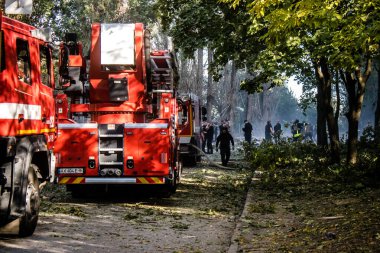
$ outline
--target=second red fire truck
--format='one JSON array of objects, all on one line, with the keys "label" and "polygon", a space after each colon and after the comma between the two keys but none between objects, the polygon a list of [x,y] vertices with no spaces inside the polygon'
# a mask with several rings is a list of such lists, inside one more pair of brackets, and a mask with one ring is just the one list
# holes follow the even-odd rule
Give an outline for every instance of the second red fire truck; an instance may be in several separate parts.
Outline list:
[{"label": "second red fire truck", "polygon": [[95,185],[127,184],[160,186],[164,192],[173,193],[179,181],[182,166],[179,158],[178,125],[178,109],[176,91],[177,80],[174,57],[168,50],[150,52],[149,33],[141,23],[131,24],[101,24],[97,23],[92,25],[91,47],[89,57],[89,68],[86,68],[86,60],[83,56],[82,46],[74,34],[67,35],[65,42],[61,44],[60,73],[64,94],[58,96],[56,103],[59,117],[58,136],[55,152],[57,162],[56,171],[59,184],[64,184],[74,193]]},{"label": "second red fire truck", "polygon": [[180,156],[183,163],[187,165],[194,166],[201,160],[202,152],[201,148],[202,142],[201,132],[202,122],[201,118],[206,115],[206,108],[202,107],[200,99],[194,94],[183,94],[179,96],[179,103],[180,109],[179,114],[179,132],[180,152]]}]

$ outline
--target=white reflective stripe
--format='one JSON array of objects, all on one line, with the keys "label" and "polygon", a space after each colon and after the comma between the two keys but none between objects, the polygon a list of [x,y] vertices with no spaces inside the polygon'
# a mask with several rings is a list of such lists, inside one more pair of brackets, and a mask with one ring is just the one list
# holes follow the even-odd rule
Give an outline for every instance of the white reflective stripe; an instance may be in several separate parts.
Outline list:
[{"label": "white reflective stripe", "polygon": [[166,123],[127,123],[123,125],[125,126],[123,127],[128,128],[160,128],[164,129],[168,128],[168,124]]},{"label": "white reflective stripe", "polygon": [[184,143],[190,143],[191,137],[180,137],[179,140],[179,142],[183,144]]},{"label": "white reflective stripe", "polygon": [[107,184],[105,183],[114,184],[133,183],[136,183],[136,178],[87,178],[89,177],[85,178],[85,183],[88,184]]},{"label": "white reflective stripe", "polygon": [[29,120],[41,120],[41,106],[39,105],[22,104],[14,103],[0,103],[0,119],[18,119],[20,114],[22,114],[24,119]]},{"label": "white reflective stripe", "polygon": [[58,124],[58,129],[86,129],[90,128],[92,129],[96,129],[98,128],[98,124],[96,123],[75,123],[71,124]]}]

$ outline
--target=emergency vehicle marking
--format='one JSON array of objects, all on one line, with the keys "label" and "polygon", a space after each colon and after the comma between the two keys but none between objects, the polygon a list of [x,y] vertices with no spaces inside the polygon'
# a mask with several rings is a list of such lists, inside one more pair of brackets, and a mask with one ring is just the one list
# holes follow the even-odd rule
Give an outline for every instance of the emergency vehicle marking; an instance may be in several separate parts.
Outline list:
[{"label": "emergency vehicle marking", "polygon": [[58,183],[61,184],[97,184],[116,183],[124,184],[122,183],[139,184],[164,184],[165,182],[164,178],[162,177],[148,177],[126,178],[100,178],[72,177],[60,177]]},{"label": "emergency vehicle marking", "polygon": [[81,184],[85,183],[85,177],[61,177],[63,178],[59,178],[59,182],[57,183],[62,184]]},{"label": "emergency vehicle marking", "polygon": [[138,177],[136,178],[137,182],[135,183],[142,184],[164,184],[164,178],[160,177]]},{"label": "emergency vehicle marking", "polygon": [[164,129],[168,128],[168,124],[166,123],[134,123],[132,124],[124,124],[124,127],[127,128],[147,128],[145,129],[160,128]]},{"label": "emergency vehicle marking", "polygon": [[38,132],[37,130],[33,129],[26,129],[24,130],[18,130],[17,133],[18,135],[29,134],[37,134]]},{"label": "emergency vehicle marking", "polygon": [[41,118],[41,106],[39,105],[22,104],[14,103],[0,103],[0,119],[19,119],[19,115],[21,115],[22,114],[24,119],[29,120],[40,120]]},{"label": "emergency vehicle marking", "polygon": [[54,133],[55,132],[55,128],[51,128],[47,129],[45,128],[46,129],[41,129],[40,132],[43,133]]},{"label": "emergency vehicle marking", "polygon": [[98,128],[98,124],[94,123],[82,123],[84,124],[78,123],[74,123],[72,124],[58,124],[58,128],[61,129],[84,129],[93,128],[97,129]]}]

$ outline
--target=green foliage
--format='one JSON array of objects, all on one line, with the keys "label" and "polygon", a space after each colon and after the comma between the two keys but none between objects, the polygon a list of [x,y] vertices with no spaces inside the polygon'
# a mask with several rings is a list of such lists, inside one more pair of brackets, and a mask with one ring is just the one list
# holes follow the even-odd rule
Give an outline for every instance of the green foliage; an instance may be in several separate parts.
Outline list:
[{"label": "green foliage", "polygon": [[303,0],[298,2],[290,1],[252,1],[250,6],[250,12],[253,17],[254,21],[264,23],[268,29],[267,33],[263,37],[267,43],[272,44],[280,42],[285,38],[292,36],[299,36],[301,42],[296,47],[300,45],[307,45],[309,50],[313,46],[315,47],[309,52],[316,59],[322,56],[328,56],[332,63],[350,68],[354,68],[360,63],[361,55],[364,51],[370,53],[376,51],[378,41],[376,34],[379,28],[376,18],[379,14],[379,5],[378,1],[373,1],[359,0],[347,2],[336,1],[320,1]]},{"label": "green foliage", "polygon": [[260,203],[256,204],[252,204],[248,206],[248,211],[254,213],[267,214],[271,214],[275,213],[275,207],[273,203]]},{"label": "green foliage", "polygon": [[41,211],[46,213],[55,214],[65,214],[79,217],[84,218],[87,216],[85,212],[83,211],[81,207],[75,206],[68,206],[64,204],[60,205],[53,204],[52,202],[46,201],[41,202],[43,203],[41,207]]},{"label": "green foliage", "polygon": [[[121,0],[68,0],[64,1],[56,0],[35,0],[33,3],[33,11],[32,15],[10,15],[11,17],[40,28],[43,27],[49,27],[53,29],[54,33],[54,39],[58,41],[63,40],[64,36],[67,32],[74,32],[78,34],[78,39],[84,43],[85,51],[89,50],[91,31],[91,24],[96,22],[105,23],[134,23],[139,22],[143,23],[147,26],[157,21],[154,6],[154,0],[129,0],[125,1]],[[2,0],[0,4],[4,5]]]},{"label": "green foliage", "polygon": [[309,186],[317,184],[321,188],[326,187],[325,190],[336,187],[335,190],[343,187],[364,187],[368,186],[379,185],[380,181],[380,177],[378,153],[379,147],[373,147],[359,153],[359,163],[355,166],[336,164],[330,164],[328,151],[314,144],[297,142],[298,143],[292,143],[284,141],[278,144],[267,143],[263,142],[258,147],[245,145],[245,156],[255,170],[260,172],[260,187],[267,189],[281,189],[292,188],[295,194],[294,188],[300,192],[310,190]]},{"label": "green foliage", "polygon": [[256,171],[256,177],[250,193],[252,203],[248,207],[247,217],[243,220],[245,226],[239,241],[240,249],[244,252],[258,251],[265,252],[357,252],[373,252],[379,248],[379,225],[377,221],[380,213],[379,196],[379,189],[370,187],[380,185],[378,153],[380,147],[369,147],[371,143],[362,144],[368,146],[367,150],[362,149],[358,157],[359,161],[355,167],[337,164],[329,164],[327,152],[311,144],[285,142],[278,145],[266,143],[256,147],[246,145],[244,149],[246,157]]},{"label": "green foliage", "polygon": [[375,131],[373,127],[372,126],[368,126],[363,129],[362,137],[361,135],[360,139],[360,143],[365,145],[369,143],[373,145],[374,144],[375,135]]},{"label": "green foliage", "polygon": [[230,60],[234,60],[237,69],[246,68],[256,77],[256,66],[252,65],[256,62],[258,54],[261,50],[263,45],[258,39],[258,35],[252,35],[249,31],[250,22],[249,16],[244,7],[238,7],[233,10],[216,0],[206,0],[192,1],[174,0],[170,1],[158,0],[157,5],[161,22],[165,30],[172,36],[175,46],[184,53],[187,58],[192,58],[195,52],[198,48],[207,47],[214,51],[214,58],[211,64],[211,68],[213,72],[214,79],[219,79],[221,70]]}]

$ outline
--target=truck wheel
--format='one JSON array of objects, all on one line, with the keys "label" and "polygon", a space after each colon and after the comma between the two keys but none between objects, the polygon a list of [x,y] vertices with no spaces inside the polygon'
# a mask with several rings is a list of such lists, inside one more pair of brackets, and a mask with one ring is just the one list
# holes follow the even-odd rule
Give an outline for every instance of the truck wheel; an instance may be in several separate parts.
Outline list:
[{"label": "truck wheel", "polygon": [[25,210],[24,214],[20,218],[20,223],[19,236],[23,237],[32,235],[35,230],[36,226],[37,226],[38,216],[40,205],[39,184],[36,172],[38,169],[38,167],[32,163],[28,169],[27,182],[26,196],[25,203]]},{"label": "truck wheel", "polygon": [[176,171],[175,171],[173,179],[171,183],[168,187],[168,191],[172,194],[176,192],[178,185],[180,177],[179,179],[179,173],[178,169],[181,169],[179,168],[178,167]]}]

